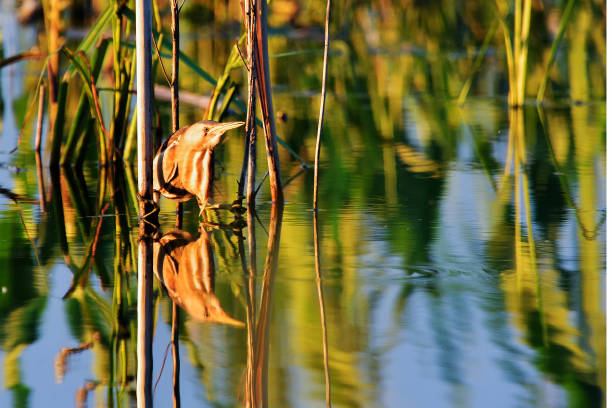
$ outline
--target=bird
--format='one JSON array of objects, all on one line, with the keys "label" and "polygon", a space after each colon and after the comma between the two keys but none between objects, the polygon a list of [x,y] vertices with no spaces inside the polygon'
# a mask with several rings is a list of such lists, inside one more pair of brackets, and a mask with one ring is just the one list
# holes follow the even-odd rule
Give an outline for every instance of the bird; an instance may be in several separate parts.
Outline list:
[{"label": "bird", "polygon": [[174,302],[181,307],[194,319],[203,322],[224,324],[239,327],[244,326],[244,323],[229,316],[224,310],[218,298],[215,294],[215,267],[210,232],[200,225],[200,236],[196,239],[191,233],[178,229],[174,229],[156,239],[153,245],[153,271]]},{"label": "bird", "polygon": [[154,201],[158,203],[160,194],[168,198],[183,202],[195,197],[202,212],[206,207],[209,201],[209,194],[213,179],[211,162],[213,149],[221,142],[225,133],[229,130],[244,125],[243,121],[225,122],[219,122],[208,120],[203,120],[184,127],[177,131],[160,146],[153,160],[153,179]]}]

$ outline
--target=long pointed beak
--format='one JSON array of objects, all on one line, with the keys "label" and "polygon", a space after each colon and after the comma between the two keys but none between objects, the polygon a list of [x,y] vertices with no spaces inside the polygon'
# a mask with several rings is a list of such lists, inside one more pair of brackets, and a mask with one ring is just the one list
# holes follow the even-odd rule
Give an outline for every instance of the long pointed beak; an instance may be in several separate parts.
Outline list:
[{"label": "long pointed beak", "polygon": [[219,123],[215,125],[211,128],[209,130],[209,134],[220,135],[224,134],[228,130],[242,126],[246,122],[239,121],[235,121],[237,122],[229,122]]}]

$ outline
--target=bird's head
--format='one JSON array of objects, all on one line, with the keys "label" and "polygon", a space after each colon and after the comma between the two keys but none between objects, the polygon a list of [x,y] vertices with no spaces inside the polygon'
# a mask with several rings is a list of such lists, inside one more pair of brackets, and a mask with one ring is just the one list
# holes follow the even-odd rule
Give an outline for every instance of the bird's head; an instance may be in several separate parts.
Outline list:
[{"label": "bird's head", "polygon": [[224,134],[229,130],[244,125],[242,121],[220,123],[220,122],[204,120],[191,125],[186,131],[184,137],[186,142],[189,146],[198,150],[212,149],[221,142]]}]

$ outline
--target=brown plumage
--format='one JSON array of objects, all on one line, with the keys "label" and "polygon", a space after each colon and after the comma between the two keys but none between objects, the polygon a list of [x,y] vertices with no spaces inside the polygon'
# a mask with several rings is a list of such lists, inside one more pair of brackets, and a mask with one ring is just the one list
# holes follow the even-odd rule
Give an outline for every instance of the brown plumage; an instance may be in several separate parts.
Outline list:
[{"label": "brown plumage", "polygon": [[215,270],[213,251],[208,232],[204,228],[200,228],[201,235],[197,240],[190,233],[180,230],[174,230],[162,236],[154,245],[154,271],[157,277],[166,288],[171,298],[191,316],[195,319],[200,321],[238,326],[243,326],[244,324],[228,315],[223,309],[214,292]]},{"label": "brown plumage", "polygon": [[153,188],[155,192],[160,193],[168,198],[185,201],[195,197],[201,209],[205,207],[209,200],[210,186],[213,180],[210,168],[213,150],[221,141],[226,131],[241,126],[245,122],[230,122],[222,123],[204,120],[180,129],[161,145],[153,161]]}]

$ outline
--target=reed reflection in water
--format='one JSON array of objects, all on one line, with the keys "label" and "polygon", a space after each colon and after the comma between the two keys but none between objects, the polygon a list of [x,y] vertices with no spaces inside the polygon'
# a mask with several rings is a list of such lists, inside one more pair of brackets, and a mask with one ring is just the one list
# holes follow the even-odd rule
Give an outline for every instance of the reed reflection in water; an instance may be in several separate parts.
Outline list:
[{"label": "reed reflection in water", "polygon": [[[257,266],[255,228],[255,213],[253,208],[249,208],[247,215],[247,241],[249,245],[248,262],[242,230],[235,227],[236,221],[232,227],[204,222],[199,225],[199,237],[195,237],[187,231],[175,229],[155,238],[152,247],[153,271],[175,305],[180,306],[193,320],[207,324],[214,323],[240,328],[245,326],[243,322],[230,316],[224,309],[215,293],[215,252],[212,242],[211,230],[217,228],[232,230],[237,239],[244,275],[246,328],[246,360],[243,401],[246,407],[269,407],[268,394],[268,369],[271,315],[274,283],[278,263],[283,209],[283,205],[273,205],[270,214],[267,247],[259,296],[256,292]],[[178,383],[178,378],[174,378],[173,382]]]}]

